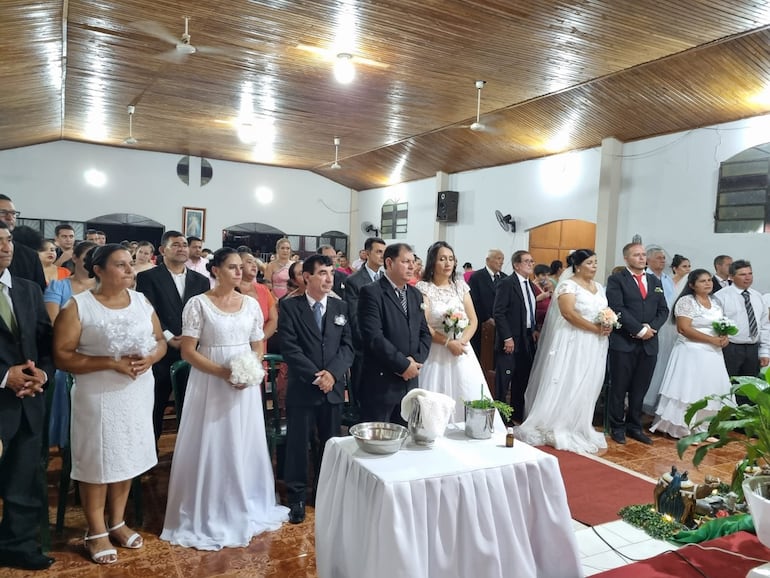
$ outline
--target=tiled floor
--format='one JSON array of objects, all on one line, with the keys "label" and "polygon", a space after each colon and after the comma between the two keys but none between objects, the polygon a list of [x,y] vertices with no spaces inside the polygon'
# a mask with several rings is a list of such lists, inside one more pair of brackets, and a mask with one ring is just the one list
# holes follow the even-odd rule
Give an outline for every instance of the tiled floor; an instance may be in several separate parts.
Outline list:
[{"label": "tiled floor", "polygon": [[[285,524],[280,530],[256,537],[247,548],[205,552],[171,546],[157,538],[162,526],[168,477],[175,434],[171,431],[162,437],[160,464],[143,477],[144,513],[144,526],[140,529],[145,539],[145,547],[136,551],[120,549],[120,561],[114,565],[101,567],[91,563],[84,554],[82,539],[85,524],[80,508],[74,505],[74,495],[70,493],[63,535],[54,535],[51,553],[57,561],[49,571],[34,573],[2,569],[1,575],[8,578],[27,576],[75,578],[96,577],[152,577],[175,578],[234,577],[263,577],[300,578],[317,576],[315,566],[313,509],[309,507],[307,520],[300,525]],[[682,460],[678,459],[674,440],[654,435],[655,444],[649,447],[632,440],[622,447],[609,440],[609,448],[601,457],[646,476],[657,478],[675,464],[682,470],[689,470],[691,480],[699,482],[708,474],[718,475],[728,480],[730,472],[742,454],[739,448],[721,450],[708,457],[697,472],[690,466],[691,453]],[[673,546],[651,539],[645,534],[620,520],[592,528],[575,523],[577,539],[586,575],[629,563],[634,559],[651,557]],[[55,520],[60,461],[54,453],[49,470],[50,519]],[[598,537],[597,533],[606,539],[622,556],[615,552]]]}]

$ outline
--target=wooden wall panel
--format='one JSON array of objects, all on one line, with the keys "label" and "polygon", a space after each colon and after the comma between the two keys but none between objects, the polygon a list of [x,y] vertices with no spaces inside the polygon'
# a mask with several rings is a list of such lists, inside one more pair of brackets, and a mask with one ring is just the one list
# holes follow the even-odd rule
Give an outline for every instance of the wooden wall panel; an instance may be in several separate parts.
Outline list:
[{"label": "wooden wall panel", "polygon": [[560,243],[562,235],[562,221],[553,221],[534,228],[529,231],[529,241],[530,251],[534,248],[542,248],[557,249],[561,246]]},{"label": "wooden wall panel", "polygon": [[585,248],[595,250],[596,224],[580,220],[563,220],[561,230],[561,237],[559,245],[560,248],[573,249]]}]

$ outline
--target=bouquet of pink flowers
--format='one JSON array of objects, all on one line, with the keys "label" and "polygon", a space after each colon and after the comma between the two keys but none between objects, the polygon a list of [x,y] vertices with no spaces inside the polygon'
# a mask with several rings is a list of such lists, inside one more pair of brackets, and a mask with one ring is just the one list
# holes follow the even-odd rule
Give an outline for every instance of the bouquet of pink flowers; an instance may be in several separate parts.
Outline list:
[{"label": "bouquet of pink flowers", "polygon": [[457,338],[469,324],[469,319],[463,310],[459,309],[449,309],[444,316],[443,322],[444,332],[449,336],[453,338]]},{"label": "bouquet of pink flowers", "polygon": [[732,336],[738,334],[738,329],[734,321],[726,317],[722,317],[718,320],[713,322],[712,326],[714,330],[718,336]]},{"label": "bouquet of pink flowers", "polygon": [[594,322],[606,327],[611,327],[617,329],[621,327],[621,323],[619,322],[620,314],[616,313],[610,308],[604,308],[598,312]]}]

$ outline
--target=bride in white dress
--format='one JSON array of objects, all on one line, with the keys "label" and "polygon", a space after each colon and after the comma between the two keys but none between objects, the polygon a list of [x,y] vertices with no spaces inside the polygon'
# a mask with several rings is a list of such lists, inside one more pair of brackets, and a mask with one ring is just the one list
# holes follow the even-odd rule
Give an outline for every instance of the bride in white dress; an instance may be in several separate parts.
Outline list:
[{"label": "bride in white dress", "polygon": [[607,447],[603,433],[595,430],[592,424],[595,406],[603,384],[608,346],[608,336],[612,330],[612,326],[596,323],[597,315],[608,306],[604,288],[594,280],[597,268],[597,259],[593,250],[579,249],[570,255],[568,262],[573,268],[563,275],[554,293],[554,299],[548,311],[525,395],[527,419],[513,431],[516,437],[532,445],[550,445],[557,449],[583,453],[595,453]]},{"label": "bride in white dress", "polygon": [[[717,336],[712,324],[723,317],[723,312],[719,304],[710,295],[713,286],[711,273],[704,269],[696,269],[688,275],[685,289],[674,305],[672,318],[678,331],[678,337],[665,370],[655,420],[649,431],[667,433],[676,439],[690,435],[691,431],[684,419],[685,413],[692,403],[708,395],[721,395],[729,392],[731,387],[730,381],[724,362],[723,349],[728,343],[727,336]],[[722,406],[715,400],[694,416],[696,421],[716,413]]]},{"label": "bride in white dress", "polygon": [[242,261],[235,250],[226,248],[216,251],[211,262],[211,274],[216,280],[215,289],[190,299],[183,312],[182,357],[192,365],[181,422],[172,463],[165,520],[161,538],[173,544],[205,550],[218,550],[224,547],[246,547],[254,535],[279,528],[288,518],[288,509],[276,504],[273,471],[266,440],[260,386],[231,385],[227,361],[250,349],[262,354],[262,314],[257,301],[234,290],[240,285]]},{"label": "bride in white dress", "polygon": [[[422,280],[415,285],[424,296],[425,312],[432,339],[429,354],[420,372],[419,381],[420,388],[445,394],[456,400],[453,422],[464,422],[464,401],[478,399],[483,395],[488,398],[492,398],[481,368],[469,344],[478,324],[468,286],[462,278],[456,276],[456,260],[453,249],[446,242],[438,241],[429,248]],[[469,324],[456,334],[445,332],[444,319],[449,311],[463,311]],[[494,432],[504,431],[504,424],[498,412],[495,412]]]}]

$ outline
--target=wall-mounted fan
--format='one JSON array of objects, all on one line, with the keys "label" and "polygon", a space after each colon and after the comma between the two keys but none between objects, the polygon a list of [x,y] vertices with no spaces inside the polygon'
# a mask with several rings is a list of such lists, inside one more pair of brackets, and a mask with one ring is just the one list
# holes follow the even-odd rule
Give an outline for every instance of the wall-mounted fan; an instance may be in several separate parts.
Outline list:
[{"label": "wall-mounted fan", "polygon": [[378,237],[379,235],[379,229],[372,223],[368,221],[364,221],[361,225],[361,231],[365,234]]},{"label": "wall-mounted fan", "polygon": [[498,223],[504,231],[509,232],[516,233],[516,224],[514,218],[509,214],[503,215],[501,211],[495,209],[495,215]]}]

